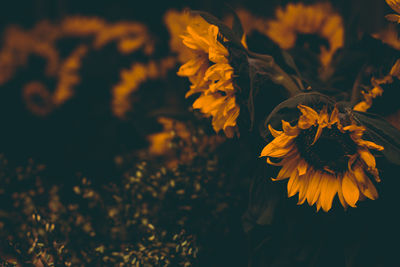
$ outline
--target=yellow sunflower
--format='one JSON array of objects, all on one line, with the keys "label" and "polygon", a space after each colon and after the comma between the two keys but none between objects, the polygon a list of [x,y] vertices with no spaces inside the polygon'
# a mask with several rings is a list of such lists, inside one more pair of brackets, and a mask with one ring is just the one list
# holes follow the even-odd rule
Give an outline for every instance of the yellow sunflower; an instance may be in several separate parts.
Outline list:
[{"label": "yellow sunflower", "polygon": [[191,50],[191,56],[185,64],[180,67],[178,74],[180,76],[188,77],[192,85],[186,95],[188,97],[196,93],[201,93],[199,97],[193,104],[193,108],[198,109],[207,117],[212,117],[212,123],[213,127],[216,132],[223,130],[228,137],[233,137],[236,130],[236,121],[240,111],[240,106],[236,103],[235,90],[233,84],[234,69],[230,66],[228,59],[229,51],[218,41],[219,31],[217,26],[209,24],[204,20],[196,18],[187,26],[186,31],[181,37],[184,45]]},{"label": "yellow sunflower", "polygon": [[393,83],[393,77],[398,77],[396,78],[400,79],[400,59],[398,59],[395,63],[391,69],[389,74],[384,77],[380,79],[374,78],[371,79],[371,83],[373,87],[370,91],[362,92],[363,98],[363,100],[354,106],[353,109],[357,111],[366,112],[372,105],[375,98],[382,95],[384,90],[380,87],[384,84],[389,84]]},{"label": "yellow sunflower", "polygon": [[397,30],[395,25],[394,24],[390,24],[388,27],[376,33],[372,34],[372,37],[376,39],[380,40],[384,43],[397,50],[400,50],[400,42]]},{"label": "yellow sunflower", "polygon": [[[298,105],[301,114],[296,126],[291,126],[289,122],[282,121],[283,131],[278,131],[269,126],[269,130],[274,138],[261,152],[261,157],[267,157],[267,163],[282,167],[274,181],[290,178],[287,185],[288,196],[290,197],[298,193],[298,204],[303,204],[306,200],[310,206],[316,204],[317,212],[321,208],[326,212],[331,209],[333,200],[336,194],[344,208],[356,206],[357,201],[367,198],[374,200],[378,197],[377,190],[368,177],[373,176],[378,183],[380,180],[374,157],[368,149],[373,149],[381,151],[383,147],[372,142],[361,139],[366,128],[352,124],[343,126],[339,117],[339,112],[335,106],[330,115],[326,106],[319,113],[310,107],[303,105]],[[281,159],[277,162],[273,162],[270,158]]]},{"label": "yellow sunflower", "polygon": [[317,35],[328,42],[328,47],[322,45],[320,48],[320,61],[324,66],[328,65],[336,51],[344,45],[344,28],[342,19],[340,15],[334,11],[329,3],[319,3],[311,5],[305,5],[302,3],[289,3],[284,9],[279,7],[276,11],[276,19],[267,22],[266,29],[266,34],[283,49],[290,49],[294,47],[299,35]]}]

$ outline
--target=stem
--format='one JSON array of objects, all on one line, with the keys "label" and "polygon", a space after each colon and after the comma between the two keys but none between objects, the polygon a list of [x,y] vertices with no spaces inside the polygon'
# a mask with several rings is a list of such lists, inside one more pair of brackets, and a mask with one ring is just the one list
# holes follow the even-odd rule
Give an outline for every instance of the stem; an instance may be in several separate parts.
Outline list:
[{"label": "stem", "polygon": [[249,64],[253,64],[256,68],[259,73],[264,74],[270,77],[272,81],[285,87],[289,93],[291,97],[296,95],[302,92],[297,84],[290,75],[287,74],[280,66],[276,64],[272,56],[259,54],[252,52],[248,51],[249,59]]}]

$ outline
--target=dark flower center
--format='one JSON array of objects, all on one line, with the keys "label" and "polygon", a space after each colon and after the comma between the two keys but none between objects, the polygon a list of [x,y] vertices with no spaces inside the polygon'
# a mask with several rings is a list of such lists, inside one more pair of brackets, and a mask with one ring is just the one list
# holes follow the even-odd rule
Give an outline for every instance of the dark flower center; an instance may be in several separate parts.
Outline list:
[{"label": "dark flower center", "polygon": [[342,133],[335,125],[330,128],[324,128],[321,135],[317,141],[312,145],[317,131],[317,127],[312,127],[306,130],[302,130],[295,141],[301,157],[309,164],[316,169],[336,173],[342,173],[347,171],[349,156],[354,155],[357,151],[357,147],[356,145],[348,133]]},{"label": "dark flower center", "polygon": [[298,34],[297,36],[296,43],[296,47],[302,47],[311,51],[318,54],[321,52],[321,47],[323,46],[329,49],[330,47],[329,41],[322,37],[321,37],[316,34]]}]

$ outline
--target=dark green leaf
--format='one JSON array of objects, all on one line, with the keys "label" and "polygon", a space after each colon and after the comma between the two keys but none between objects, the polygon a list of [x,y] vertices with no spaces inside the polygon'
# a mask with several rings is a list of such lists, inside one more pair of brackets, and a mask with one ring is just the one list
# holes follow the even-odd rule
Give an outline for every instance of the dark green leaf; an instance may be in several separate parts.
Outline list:
[{"label": "dark green leaf", "polygon": [[233,16],[233,21],[232,30],[233,32],[240,41],[243,36],[244,32],[240,19],[233,8],[227,4],[228,8],[230,9]]},{"label": "dark green leaf", "polygon": [[383,118],[375,114],[355,111],[351,111],[354,119],[360,124],[366,127],[366,131],[369,138],[370,137],[373,142],[384,147],[384,149],[382,152],[386,159],[392,163],[400,165],[400,131],[394,127]]},{"label": "dark green leaf", "polygon": [[242,46],[240,38],[237,38],[233,31],[216,17],[206,12],[202,11],[192,11],[193,14],[195,14],[199,15],[209,23],[218,27],[221,34],[231,42],[240,47],[244,47]]},{"label": "dark green leaf", "polygon": [[284,59],[286,64],[294,70],[299,78],[300,83],[300,87],[301,86],[303,90],[304,88],[301,82],[302,78],[300,73],[294,61],[292,56],[286,51],[282,50],[282,54],[283,58]]}]

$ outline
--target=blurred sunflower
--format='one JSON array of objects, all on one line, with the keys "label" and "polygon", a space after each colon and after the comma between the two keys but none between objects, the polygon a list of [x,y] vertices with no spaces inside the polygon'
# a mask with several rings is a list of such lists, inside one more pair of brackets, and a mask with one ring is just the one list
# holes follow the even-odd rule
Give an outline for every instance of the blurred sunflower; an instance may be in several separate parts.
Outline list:
[{"label": "blurred sunflower", "polygon": [[397,30],[394,24],[390,24],[388,27],[376,33],[372,34],[372,37],[376,39],[380,40],[384,43],[397,50],[400,50],[400,42]]},{"label": "blurred sunflower", "polygon": [[[380,180],[375,160],[369,149],[383,150],[383,147],[372,142],[361,139],[366,128],[352,124],[343,126],[339,117],[339,113],[336,107],[332,110],[330,116],[326,105],[319,113],[310,107],[303,105],[297,105],[301,113],[297,125],[291,126],[289,122],[282,120],[283,131],[278,131],[269,126],[269,130],[275,139],[264,147],[261,153],[261,157],[267,157],[267,163],[282,167],[274,181],[289,178],[287,188],[289,198],[299,192],[298,204],[303,204],[306,200],[310,206],[316,204],[317,212],[321,208],[326,212],[331,209],[333,200],[337,193],[343,207],[356,207],[356,203],[366,197],[373,200],[379,196],[376,189],[368,176],[373,176],[378,183]],[[270,158],[282,159],[277,162],[272,162]]]},{"label": "blurred sunflower", "polygon": [[[386,2],[392,9],[398,13],[400,13],[400,1],[398,0],[386,0]],[[390,14],[385,17],[390,21],[399,23],[400,21],[400,16],[396,14]]]},{"label": "blurred sunflower", "polygon": [[228,60],[229,52],[220,41],[220,36],[218,27],[207,23],[204,19],[195,18],[188,25],[185,32],[181,37],[185,46],[190,49],[191,57],[185,64],[180,67],[178,74],[180,76],[188,77],[192,84],[189,91],[186,94],[186,98],[197,93],[202,93],[193,104],[193,108],[198,109],[205,115],[212,118],[212,126],[216,132],[223,130],[227,137],[233,137],[237,129],[236,120],[239,115],[240,107],[236,102],[235,91],[233,80],[234,71]]},{"label": "blurred sunflower", "polygon": [[320,51],[319,55],[322,65],[325,66],[329,64],[335,52],[344,45],[344,28],[342,18],[339,14],[334,11],[329,3],[319,3],[311,5],[305,5],[302,3],[289,3],[284,9],[280,7],[276,11],[276,19],[267,22],[266,30],[266,34],[283,49],[290,49],[296,46],[296,44],[302,40],[305,41],[304,44],[310,46],[311,44],[306,42],[307,38],[319,37],[327,42],[318,47]]}]

